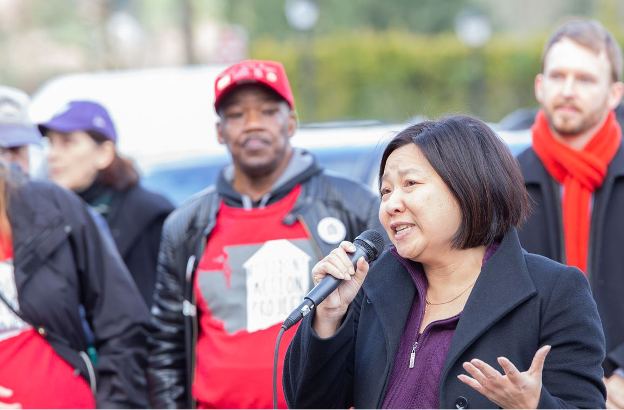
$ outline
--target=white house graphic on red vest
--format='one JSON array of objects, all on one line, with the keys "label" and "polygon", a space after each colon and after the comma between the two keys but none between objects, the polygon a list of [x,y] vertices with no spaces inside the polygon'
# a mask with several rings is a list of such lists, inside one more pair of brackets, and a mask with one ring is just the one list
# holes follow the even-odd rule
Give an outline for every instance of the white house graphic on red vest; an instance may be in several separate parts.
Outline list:
[{"label": "white house graphic on red vest", "polygon": [[287,240],[275,240],[264,243],[243,265],[246,273],[247,299],[247,331],[252,332],[268,328],[283,321],[301,302],[310,289],[310,256],[305,252]]}]

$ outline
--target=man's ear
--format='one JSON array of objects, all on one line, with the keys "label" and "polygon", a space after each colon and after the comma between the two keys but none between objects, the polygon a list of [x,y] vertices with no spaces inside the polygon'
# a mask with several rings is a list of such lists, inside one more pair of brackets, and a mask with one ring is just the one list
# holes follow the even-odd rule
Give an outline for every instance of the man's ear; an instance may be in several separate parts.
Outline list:
[{"label": "man's ear", "polygon": [[288,118],[289,123],[288,124],[289,138],[293,137],[296,131],[298,124],[298,120],[296,112],[294,109],[290,109],[289,112],[289,120]]},{"label": "man's ear", "polygon": [[96,167],[100,170],[106,169],[114,160],[116,155],[116,151],[115,146],[113,142],[108,140],[98,145],[98,155],[96,159]]},{"label": "man's ear", "polygon": [[216,123],[216,128],[218,140],[219,143],[223,145],[225,144],[225,141],[222,134],[222,124],[220,120]]},{"label": "man's ear", "polygon": [[608,102],[610,110],[614,110],[620,103],[624,94],[624,84],[618,81],[611,84]]},{"label": "man's ear", "polygon": [[542,85],[543,79],[543,74],[538,74],[535,79],[534,84],[534,88],[535,96],[538,102],[541,104],[543,97]]}]

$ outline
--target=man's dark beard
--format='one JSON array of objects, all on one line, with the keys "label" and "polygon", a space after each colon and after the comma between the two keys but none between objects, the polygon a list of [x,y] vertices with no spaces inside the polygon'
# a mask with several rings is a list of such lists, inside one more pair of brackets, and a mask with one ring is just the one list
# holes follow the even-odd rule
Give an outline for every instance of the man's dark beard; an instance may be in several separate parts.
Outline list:
[{"label": "man's dark beard", "polygon": [[270,175],[277,167],[277,161],[272,161],[272,162],[264,164],[250,165],[239,163],[238,166],[243,172],[245,174],[252,178],[261,178]]}]

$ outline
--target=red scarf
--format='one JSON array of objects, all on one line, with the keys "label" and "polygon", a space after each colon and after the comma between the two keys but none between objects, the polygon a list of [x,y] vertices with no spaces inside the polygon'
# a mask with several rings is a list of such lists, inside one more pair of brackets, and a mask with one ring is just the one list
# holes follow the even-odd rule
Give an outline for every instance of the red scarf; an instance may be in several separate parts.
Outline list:
[{"label": "red scarf", "polygon": [[604,124],[584,148],[579,151],[570,148],[554,138],[550,130],[544,113],[540,111],[532,128],[533,136],[533,149],[541,160],[550,175],[563,185],[563,198],[562,203],[563,221],[566,255],[568,265],[577,267],[586,273],[590,225],[590,201],[593,192],[601,186],[606,175],[608,165],[613,158],[620,145],[621,139],[621,128],[617,122],[613,110],[608,116]]}]

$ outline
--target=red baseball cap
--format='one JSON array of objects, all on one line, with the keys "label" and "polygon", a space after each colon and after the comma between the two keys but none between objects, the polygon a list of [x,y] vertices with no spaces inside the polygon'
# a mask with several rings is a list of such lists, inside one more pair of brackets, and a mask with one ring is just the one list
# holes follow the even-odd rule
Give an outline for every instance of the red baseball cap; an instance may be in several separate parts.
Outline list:
[{"label": "red baseball cap", "polygon": [[214,106],[216,110],[226,94],[238,86],[254,83],[264,84],[276,92],[287,101],[291,108],[294,108],[294,100],[290,86],[283,66],[280,62],[257,60],[246,60],[233,65],[228,68],[218,76],[215,82],[215,99]]}]

